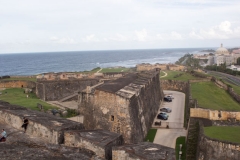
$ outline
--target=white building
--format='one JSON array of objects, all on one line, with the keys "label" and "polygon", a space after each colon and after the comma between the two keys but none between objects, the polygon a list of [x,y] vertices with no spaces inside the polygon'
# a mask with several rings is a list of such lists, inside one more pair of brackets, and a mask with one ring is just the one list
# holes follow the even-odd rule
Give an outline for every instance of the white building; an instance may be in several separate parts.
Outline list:
[{"label": "white building", "polygon": [[226,48],[225,49],[221,43],[221,47],[217,49],[215,53],[214,54],[216,55],[212,56],[214,57],[214,63],[212,64],[212,58],[213,57],[209,57],[208,62],[209,60],[208,64],[210,65],[216,64],[217,66],[221,66],[219,65],[226,63],[227,67],[228,66],[232,64],[236,62],[234,62],[234,57],[230,54]]}]

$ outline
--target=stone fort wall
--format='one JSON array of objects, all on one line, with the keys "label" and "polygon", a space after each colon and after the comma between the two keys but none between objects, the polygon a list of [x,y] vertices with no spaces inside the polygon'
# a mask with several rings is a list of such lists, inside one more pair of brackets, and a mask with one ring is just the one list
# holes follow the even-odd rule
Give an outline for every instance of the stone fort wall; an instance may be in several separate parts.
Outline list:
[{"label": "stone fort wall", "polygon": [[4,81],[0,81],[0,88],[29,88],[34,89],[36,87],[36,83],[32,81],[15,80],[2,80]]},{"label": "stone fort wall", "polygon": [[69,80],[51,81],[45,81],[37,82],[36,87],[36,93],[39,98],[46,101],[52,101],[59,100],[66,97],[71,95],[84,89],[88,86],[92,86],[98,83],[100,81],[97,79],[81,79],[79,80]]},{"label": "stone fort wall", "polygon": [[198,145],[198,149],[197,160],[229,160],[239,160],[240,158],[240,144],[236,143],[229,142],[225,141],[221,141],[211,138],[210,138],[205,135],[204,136],[203,125],[200,121],[200,125],[199,127],[200,129],[199,134]]},{"label": "stone fort wall", "polygon": [[211,120],[223,120],[225,121],[230,119],[234,119],[240,121],[240,112],[223,111],[214,110],[198,108],[191,108],[190,111],[190,116],[192,117],[199,118],[203,118]]},{"label": "stone fort wall", "polygon": [[135,143],[143,141],[145,137],[153,122],[155,116],[159,108],[160,103],[163,98],[162,92],[160,88],[159,75],[159,71],[152,74],[148,73],[138,75],[142,78],[138,78],[128,85],[121,89],[115,92],[109,92],[93,88],[90,93],[84,92],[79,93],[79,108],[80,114],[84,114],[84,126],[88,129],[104,129],[109,130],[113,132],[119,133],[123,135],[125,143]]}]

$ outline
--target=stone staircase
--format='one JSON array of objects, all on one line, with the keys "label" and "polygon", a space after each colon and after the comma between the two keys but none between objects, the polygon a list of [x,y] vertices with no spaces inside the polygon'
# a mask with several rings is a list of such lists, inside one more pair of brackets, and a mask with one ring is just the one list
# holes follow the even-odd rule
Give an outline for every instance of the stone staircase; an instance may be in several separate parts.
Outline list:
[{"label": "stone staircase", "polygon": [[197,147],[198,143],[199,127],[199,122],[196,120],[192,118],[191,118],[189,123],[187,141],[186,158],[186,160],[195,160],[197,155]]},{"label": "stone staircase", "polygon": [[73,93],[75,94],[70,95],[59,100],[59,102],[63,102],[73,98],[79,94],[77,93]]}]

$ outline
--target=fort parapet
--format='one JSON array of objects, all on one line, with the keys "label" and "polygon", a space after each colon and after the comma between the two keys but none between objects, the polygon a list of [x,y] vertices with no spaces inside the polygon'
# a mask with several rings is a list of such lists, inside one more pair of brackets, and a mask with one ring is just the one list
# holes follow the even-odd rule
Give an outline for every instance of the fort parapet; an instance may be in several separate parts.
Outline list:
[{"label": "fort parapet", "polygon": [[80,114],[84,115],[84,126],[88,129],[103,129],[122,134],[124,138],[125,143],[135,143],[143,141],[145,137],[153,122],[155,116],[159,108],[161,100],[163,99],[163,95],[160,86],[159,74],[159,70],[152,70],[146,72],[130,73],[120,78],[89,89],[87,89],[79,93],[79,108]]},{"label": "fort parapet", "polygon": [[158,63],[154,64],[142,63],[144,64],[140,64],[136,65],[137,71],[145,71],[152,70],[158,68],[160,68],[162,70],[168,70],[179,71],[183,71],[185,70],[185,66],[178,65],[172,64],[160,64]]}]

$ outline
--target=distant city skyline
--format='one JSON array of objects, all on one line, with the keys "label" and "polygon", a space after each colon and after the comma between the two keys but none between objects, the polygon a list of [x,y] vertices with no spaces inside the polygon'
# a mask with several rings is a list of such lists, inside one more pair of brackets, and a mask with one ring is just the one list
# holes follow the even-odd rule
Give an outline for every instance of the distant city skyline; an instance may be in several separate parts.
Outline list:
[{"label": "distant city skyline", "polygon": [[185,48],[218,48],[222,42],[224,47],[240,47],[240,0],[234,0],[228,1],[222,0],[171,0],[167,1],[161,0],[90,0],[86,1],[82,0],[73,0],[69,1],[63,0],[54,0],[48,1],[44,0],[38,1],[24,0],[20,2],[16,0],[0,1],[0,54],[5,53],[43,52],[66,51],[116,50],[137,49]]}]

